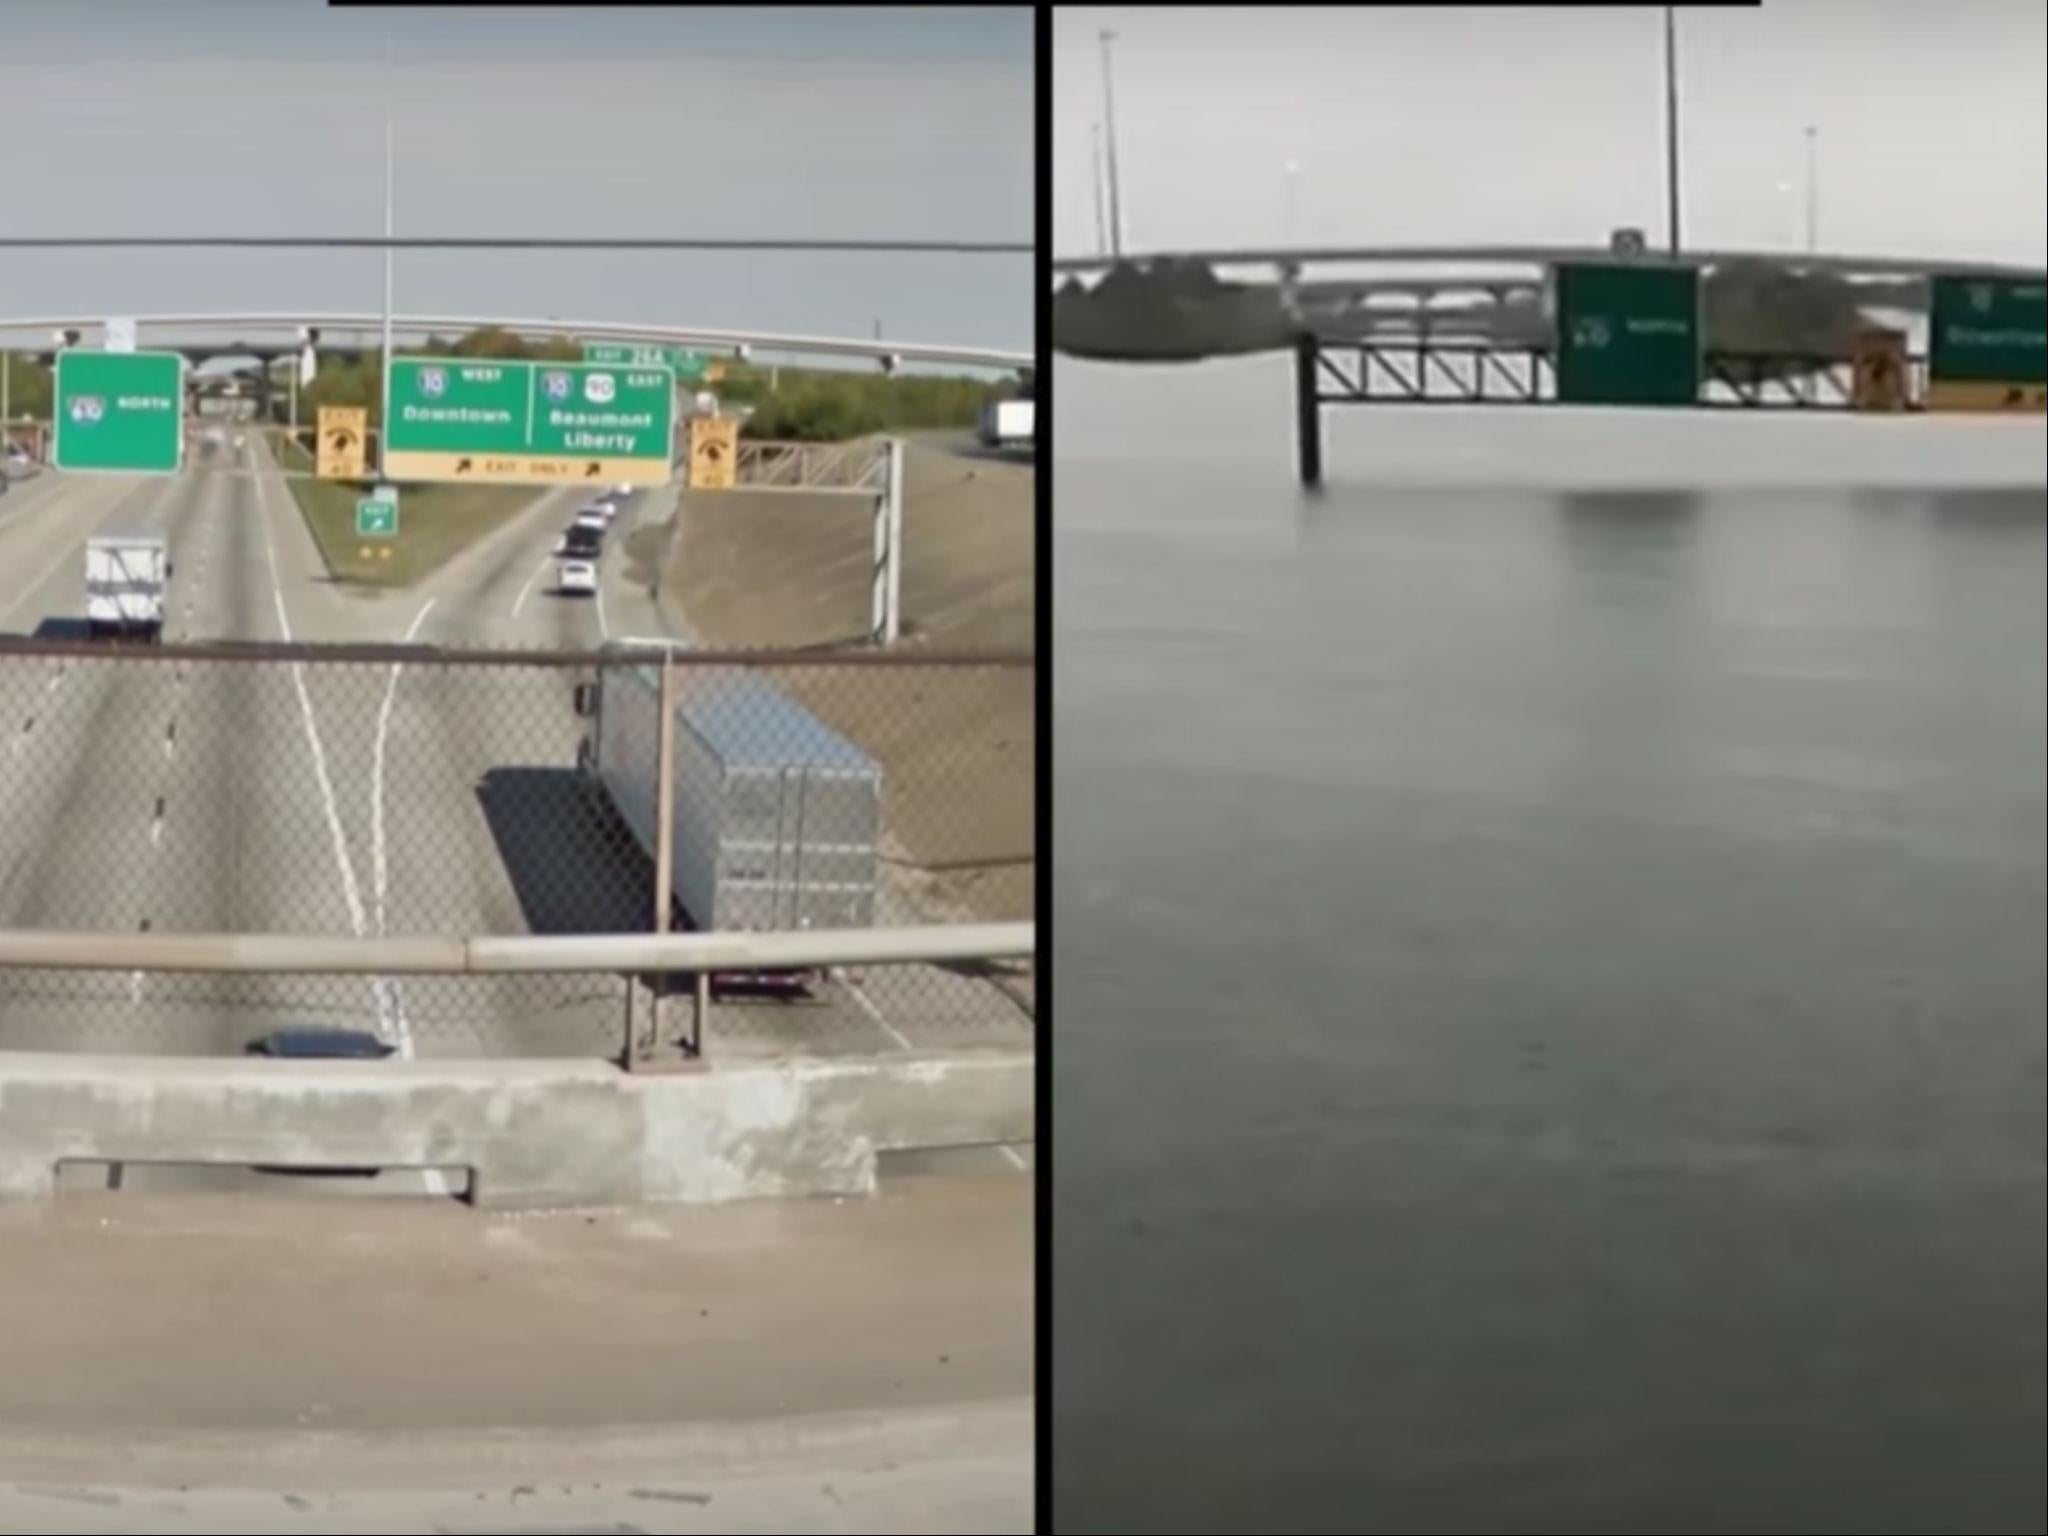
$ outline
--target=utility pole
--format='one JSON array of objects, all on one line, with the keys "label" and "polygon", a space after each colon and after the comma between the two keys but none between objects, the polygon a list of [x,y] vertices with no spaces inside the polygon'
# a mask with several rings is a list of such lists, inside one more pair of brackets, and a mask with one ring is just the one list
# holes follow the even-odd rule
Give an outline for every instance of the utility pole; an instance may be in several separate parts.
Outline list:
[{"label": "utility pole", "polygon": [[1818,207],[1817,157],[1817,127],[1809,125],[1804,130],[1805,147],[1806,195],[1805,222],[1806,248],[1809,255],[1817,253]]},{"label": "utility pole", "polygon": [[1119,34],[1106,29],[1099,33],[1102,54],[1105,112],[1111,256],[1120,260],[1122,251],[1122,229],[1114,112],[1111,46]]},{"label": "utility pole", "polygon": [[1666,140],[1667,226],[1669,253],[1675,257],[1681,249],[1677,79],[1674,6],[1667,4],[1664,8],[1664,54],[1666,97]]}]

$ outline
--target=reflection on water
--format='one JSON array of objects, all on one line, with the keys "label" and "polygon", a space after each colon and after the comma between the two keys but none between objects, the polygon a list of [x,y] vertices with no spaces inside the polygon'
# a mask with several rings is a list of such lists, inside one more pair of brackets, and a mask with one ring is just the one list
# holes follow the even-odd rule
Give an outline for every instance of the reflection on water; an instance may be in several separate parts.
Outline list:
[{"label": "reflection on water", "polygon": [[[2014,1531],[2043,1529],[2044,1049],[2044,491],[1914,489],[1988,474],[1980,438],[1951,451],[1921,422],[1923,463],[1857,491],[1784,466],[1718,421],[1698,444],[1670,424],[1628,430],[1571,486],[1569,457],[1603,441],[1580,421],[1519,443],[1542,490],[1512,490],[1510,451],[1434,421],[1420,447],[1384,418],[1333,427],[1331,489],[1309,500],[1288,485],[1283,424],[1235,461],[1188,424],[1255,419],[1284,381],[1225,371],[1158,395],[1083,370],[1059,380],[1056,630],[1055,1474],[1059,1530]],[[1376,457],[1400,462],[1391,482],[1359,472]]]}]

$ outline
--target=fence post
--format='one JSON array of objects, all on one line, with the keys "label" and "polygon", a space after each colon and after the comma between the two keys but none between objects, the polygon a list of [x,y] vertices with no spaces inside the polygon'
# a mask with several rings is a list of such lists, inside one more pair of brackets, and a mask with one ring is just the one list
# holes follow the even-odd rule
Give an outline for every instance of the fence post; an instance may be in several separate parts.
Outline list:
[{"label": "fence post", "polygon": [[875,502],[873,514],[873,556],[871,578],[871,608],[869,638],[871,643],[885,643],[887,627],[887,578],[889,521],[888,516],[889,492],[886,483]]},{"label": "fence post", "polygon": [[[673,880],[673,866],[675,670],[670,649],[663,648],[659,684],[656,784],[655,880],[653,894],[653,930],[658,934],[669,933]],[[646,1029],[636,1033],[627,1065],[629,1071],[644,1065],[660,1042],[661,1001],[668,977],[663,972],[653,986]]]},{"label": "fence post", "polygon": [[885,643],[894,644],[900,637],[900,600],[903,559],[902,530],[904,463],[904,444],[901,438],[889,438],[887,445],[887,478],[886,505],[888,550],[886,576]]}]

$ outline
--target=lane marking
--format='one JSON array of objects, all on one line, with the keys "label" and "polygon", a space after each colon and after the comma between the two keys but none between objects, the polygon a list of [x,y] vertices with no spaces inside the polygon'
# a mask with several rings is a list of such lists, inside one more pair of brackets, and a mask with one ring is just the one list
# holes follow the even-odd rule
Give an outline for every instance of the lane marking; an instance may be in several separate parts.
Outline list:
[{"label": "lane marking", "polygon": [[603,598],[603,579],[601,569],[596,588],[597,610],[602,639],[609,641],[609,633]]},{"label": "lane marking", "polygon": [[[136,970],[131,973],[130,997],[132,1005],[140,1005],[145,977],[145,971]],[[150,929],[151,920],[146,917],[140,920],[139,931],[147,933]]]},{"label": "lane marking", "polygon": [[[389,724],[403,664],[394,662],[380,709],[374,742],[371,802],[375,923],[378,936],[385,937],[388,888],[387,842],[385,834],[383,782]],[[409,1023],[403,1012],[402,983],[393,982],[399,1001],[397,1022],[398,1040],[401,1055],[411,1055]],[[430,597],[418,612],[404,635],[405,644],[413,641],[436,601]]]},{"label": "lane marking", "polygon": [[840,977],[842,984],[874,1022],[887,1033],[906,1051],[914,1049],[910,1041],[889,1023],[874,1003],[868,999],[860,984],[852,980],[841,972]]},{"label": "lane marking", "polygon": [[[392,871],[385,857],[385,835],[383,831],[383,765],[385,761],[385,744],[391,732],[391,706],[397,695],[397,679],[406,666],[403,662],[393,662],[382,703],[377,712],[377,745],[371,761],[371,858],[377,883],[377,939],[386,937],[385,920]],[[412,1037],[412,1020],[406,1017],[406,984],[391,976],[391,1000],[393,1004],[393,1030],[399,1061],[410,1061],[418,1056]],[[437,1166],[420,1170],[420,1180],[429,1194],[455,1194],[455,1187]],[[417,638],[437,598],[427,598],[405,633],[408,645]]]},{"label": "lane marking", "polygon": [[1024,1170],[1027,1166],[1025,1159],[1014,1148],[1007,1144],[999,1144],[999,1150],[1017,1169]]},{"label": "lane marking", "polygon": [[551,551],[542,560],[529,577],[519,593],[511,611],[511,617],[516,619],[539,576],[555,558]]},{"label": "lane marking", "polygon": [[[366,918],[311,700],[305,683],[303,662],[292,662],[292,674],[308,740],[310,744],[352,928],[356,937],[366,936]],[[259,525],[272,578],[277,616],[283,638],[289,643],[292,637],[270,531],[266,480],[258,476]],[[372,988],[382,1030],[387,1036],[393,1032],[391,1002],[388,992],[388,977],[372,977]]]},{"label": "lane marking", "polygon": [[[372,812],[375,916],[378,937],[386,936],[388,869],[383,810],[383,772],[390,717],[403,664],[394,662],[380,710],[373,755]],[[394,1005],[394,1036],[399,1059],[414,1059],[417,1054],[405,1006],[402,980],[392,977],[390,984]],[[438,1169],[422,1170],[423,1186],[428,1194],[451,1196],[455,1191],[446,1174]],[[407,644],[414,640],[437,599],[430,597],[420,609],[403,637]]]}]

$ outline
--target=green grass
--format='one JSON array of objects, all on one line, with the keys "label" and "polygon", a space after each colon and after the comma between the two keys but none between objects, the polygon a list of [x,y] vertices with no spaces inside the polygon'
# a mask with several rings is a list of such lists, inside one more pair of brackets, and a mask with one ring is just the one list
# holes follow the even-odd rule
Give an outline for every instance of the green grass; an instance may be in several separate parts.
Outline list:
[{"label": "green grass", "polygon": [[[308,478],[286,479],[332,577],[338,582],[399,589],[417,583],[464,548],[496,529],[532,502],[535,491],[503,486],[422,485],[401,487],[399,533],[396,539],[359,539],[355,532],[355,503],[369,494],[370,485]],[[312,459],[305,447],[296,441],[285,441],[280,451],[281,468],[311,472]]]}]

